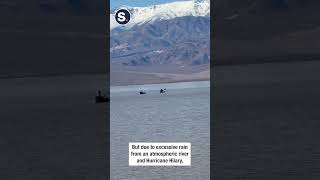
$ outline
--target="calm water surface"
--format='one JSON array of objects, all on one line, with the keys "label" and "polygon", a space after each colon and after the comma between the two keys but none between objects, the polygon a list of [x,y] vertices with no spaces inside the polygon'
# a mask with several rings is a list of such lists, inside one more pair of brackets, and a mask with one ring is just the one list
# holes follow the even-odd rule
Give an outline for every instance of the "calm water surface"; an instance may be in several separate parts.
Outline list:
[{"label": "calm water surface", "polygon": [[[164,84],[125,86],[111,87],[111,170],[111,180],[118,180],[189,180],[208,180],[210,173],[209,166],[210,154],[209,150],[210,134],[210,85],[209,81],[203,81],[201,82],[195,82]],[[192,147],[191,167],[132,167],[128,166],[128,142],[190,142]],[[167,94],[160,94],[159,91],[162,87],[167,89]],[[139,90],[144,90],[148,93],[145,95],[139,95]]]}]

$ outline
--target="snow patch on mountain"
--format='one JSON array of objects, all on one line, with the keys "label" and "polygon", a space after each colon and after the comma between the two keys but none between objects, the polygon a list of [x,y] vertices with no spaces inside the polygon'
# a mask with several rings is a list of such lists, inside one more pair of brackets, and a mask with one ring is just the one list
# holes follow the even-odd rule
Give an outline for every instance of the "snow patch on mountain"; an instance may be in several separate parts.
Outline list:
[{"label": "snow patch on mountain", "polygon": [[113,30],[114,28],[121,27],[125,29],[129,29],[135,25],[144,24],[144,23],[153,22],[157,20],[167,20],[172,19],[177,17],[190,16],[208,16],[210,13],[210,0],[190,0],[186,1],[180,1],[145,7],[124,7],[129,10],[131,14],[131,19],[129,23],[125,25],[121,25],[116,22],[115,17],[115,11],[110,14],[110,29]]}]

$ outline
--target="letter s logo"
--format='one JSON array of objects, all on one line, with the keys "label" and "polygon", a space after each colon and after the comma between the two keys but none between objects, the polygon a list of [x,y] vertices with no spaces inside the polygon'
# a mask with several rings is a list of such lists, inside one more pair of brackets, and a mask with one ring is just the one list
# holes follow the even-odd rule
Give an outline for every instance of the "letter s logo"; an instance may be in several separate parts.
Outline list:
[{"label": "letter s logo", "polygon": [[117,11],[115,15],[115,17],[116,21],[120,24],[127,24],[130,20],[130,16],[131,16],[129,11],[125,9],[121,9]]},{"label": "letter s logo", "polygon": [[123,12],[119,12],[118,15],[118,19],[117,20],[121,22],[124,22],[126,20],[125,13]]}]

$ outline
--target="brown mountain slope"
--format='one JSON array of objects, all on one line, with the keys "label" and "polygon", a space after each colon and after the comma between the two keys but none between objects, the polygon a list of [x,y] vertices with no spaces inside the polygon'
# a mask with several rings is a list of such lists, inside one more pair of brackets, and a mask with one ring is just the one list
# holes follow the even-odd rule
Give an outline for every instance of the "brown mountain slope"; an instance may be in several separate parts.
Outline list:
[{"label": "brown mountain slope", "polygon": [[230,0],[215,0],[214,5],[216,34],[216,38],[221,39],[251,39],[264,38],[275,35],[283,34],[300,30],[311,29],[320,25],[320,11],[318,10],[320,7],[320,1],[312,0],[248,0],[244,1]]},{"label": "brown mountain slope", "polygon": [[249,0],[240,2],[236,0],[216,0],[214,9],[215,15],[215,32],[214,37],[215,57],[214,64],[245,63],[259,63],[269,61],[317,60],[320,56],[317,47],[320,47],[320,11],[318,11],[320,5],[320,1],[310,0],[286,0]]},{"label": "brown mountain slope", "polygon": [[92,1],[80,0],[27,0],[29,1],[23,0],[2,0],[0,3],[0,14],[10,14],[15,16],[20,15],[28,15],[26,16],[35,15],[92,15],[101,15],[105,14],[106,5],[107,1],[91,0]]},{"label": "brown mountain slope", "polygon": [[1,49],[0,58],[0,77],[13,77],[55,75],[82,73],[106,73],[108,64],[105,54],[107,40],[106,31],[107,25],[106,16],[102,14],[105,7],[105,1],[59,0],[61,1],[49,0],[34,0],[30,1],[18,0],[5,0],[0,2],[0,45]]}]

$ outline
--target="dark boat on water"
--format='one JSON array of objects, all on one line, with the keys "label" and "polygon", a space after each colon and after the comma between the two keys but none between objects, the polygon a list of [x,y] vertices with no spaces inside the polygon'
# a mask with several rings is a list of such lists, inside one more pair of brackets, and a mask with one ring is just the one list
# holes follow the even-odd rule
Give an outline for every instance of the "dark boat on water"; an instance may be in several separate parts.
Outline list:
[{"label": "dark boat on water", "polygon": [[106,103],[110,101],[110,98],[106,97],[108,96],[103,95],[102,97],[101,92],[102,91],[98,91],[98,94],[95,98],[95,102],[98,103]]},{"label": "dark boat on water", "polygon": [[139,93],[141,95],[146,94],[146,92],[141,90]]}]

